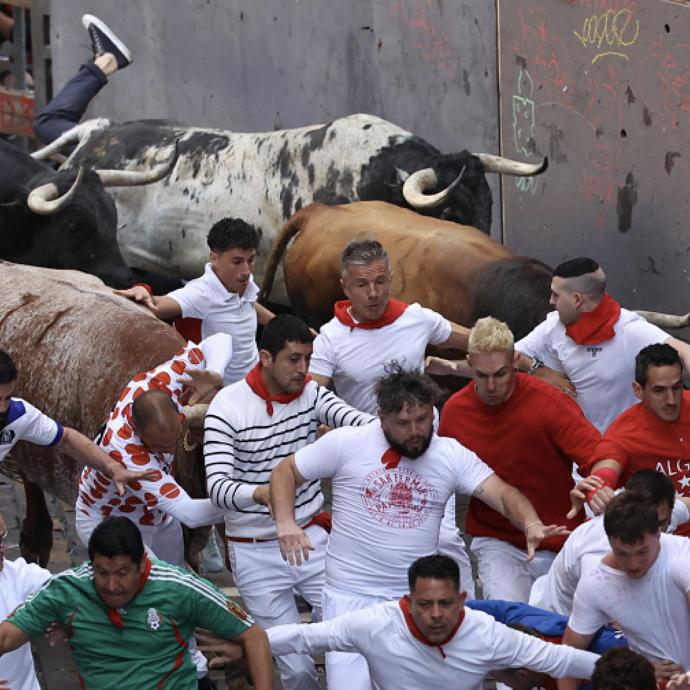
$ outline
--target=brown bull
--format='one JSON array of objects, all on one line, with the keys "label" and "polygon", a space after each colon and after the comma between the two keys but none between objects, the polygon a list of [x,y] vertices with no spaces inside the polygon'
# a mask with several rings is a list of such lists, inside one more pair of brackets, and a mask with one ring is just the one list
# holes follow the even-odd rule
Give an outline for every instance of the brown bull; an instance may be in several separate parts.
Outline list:
[{"label": "brown bull", "polygon": [[333,318],[333,304],[344,297],[340,284],[340,255],[352,239],[375,238],[388,250],[393,272],[392,297],[407,303],[417,302],[440,313],[451,321],[470,327],[479,318],[490,314],[507,322],[519,339],[543,320],[550,309],[549,301],[552,272],[546,265],[533,259],[515,256],[510,250],[475,228],[419,215],[411,211],[381,202],[362,202],[331,207],[316,203],[297,212],[279,232],[269,258],[261,298],[268,299],[277,266],[290,240],[297,235],[285,258],[284,267],[288,294],[295,313],[316,327]]},{"label": "brown bull", "polygon": [[[127,299],[115,295],[98,278],[74,271],[59,271],[0,262],[0,347],[8,352],[17,364],[19,372],[16,395],[26,399],[56,421],[75,428],[90,438],[94,438],[126,385],[134,376],[171,358],[185,343],[176,331]],[[53,449],[20,441],[12,451],[13,464],[25,484],[27,499],[27,516],[21,533],[22,553],[26,558],[47,564],[52,543],[52,523],[46,507],[43,490],[70,504],[75,503],[81,467],[70,457]],[[192,462],[180,462],[177,477],[192,496],[199,496],[199,486],[192,486],[198,478]]]}]

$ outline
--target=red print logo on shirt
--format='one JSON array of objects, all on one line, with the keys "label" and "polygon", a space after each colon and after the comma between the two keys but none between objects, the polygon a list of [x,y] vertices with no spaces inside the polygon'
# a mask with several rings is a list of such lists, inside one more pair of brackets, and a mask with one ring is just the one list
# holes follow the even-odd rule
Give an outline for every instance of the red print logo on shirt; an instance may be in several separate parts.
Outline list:
[{"label": "red print logo on shirt", "polygon": [[389,469],[382,467],[368,474],[363,481],[360,490],[364,506],[373,518],[384,525],[399,529],[406,529],[418,527],[425,522],[437,500],[437,492],[429,481],[415,471],[403,468]]}]

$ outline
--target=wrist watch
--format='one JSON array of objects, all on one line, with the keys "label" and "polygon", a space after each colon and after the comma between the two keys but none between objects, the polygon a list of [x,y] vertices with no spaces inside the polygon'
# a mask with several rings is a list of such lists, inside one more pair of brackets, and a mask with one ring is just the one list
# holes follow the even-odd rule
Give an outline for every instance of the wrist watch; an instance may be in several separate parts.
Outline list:
[{"label": "wrist watch", "polygon": [[527,371],[527,374],[532,375],[540,368],[545,366],[542,360],[541,361],[538,357],[534,357],[532,363]]}]

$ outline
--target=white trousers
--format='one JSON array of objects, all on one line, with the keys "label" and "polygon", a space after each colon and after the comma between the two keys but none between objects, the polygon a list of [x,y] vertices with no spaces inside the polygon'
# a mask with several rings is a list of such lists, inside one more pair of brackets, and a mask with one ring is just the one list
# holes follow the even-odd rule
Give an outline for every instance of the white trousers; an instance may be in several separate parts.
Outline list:
[{"label": "white trousers", "polygon": [[[361,654],[334,651],[326,653],[326,662],[327,684],[328,690],[371,690],[371,684],[368,666],[365,658]],[[349,612],[366,608],[392,600],[388,597],[354,594],[350,594],[334,587],[326,585],[323,590],[323,620],[330,620]]]},{"label": "white trousers", "polygon": [[439,533],[439,552],[455,560],[459,567],[461,590],[465,591],[469,600],[475,599],[475,588],[470,559],[467,550],[456,521],[455,495],[452,495],[446,505]]},{"label": "white trousers", "polygon": [[[325,561],[328,533],[316,524],[305,529],[314,549],[300,566],[292,566],[283,559],[277,541],[244,543],[228,541],[228,551],[236,585],[247,608],[258,624],[265,629],[284,624],[299,623],[300,619],[293,592],[293,588],[313,606],[312,617],[316,622],[322,618],[321,601],[325,575]],[[285,690],[320,690],[313,659],[307,654],[291,654],[275,658],[280,671],[282,685]]]},{"label": "white trousers", "polygon": [[[173,517],[167,523],[159,527],[143,528],[138,525],[148,555],[184,569],[184,547],[181,523]],[[83,544],[87,547],[90,537],[97,526],[102,522],[102,518],[89,516],[77,511],[75,520],[77,532]],[[208,661],[202,652],[197,649],[196,640],[192,637],[189,641],[189,649],[193,663],[196,667],[198,678],[202,678],[208,674]]]},{"label": "white trousers", "polygon": [[531,562],[526,562],[527,552],[499,539],[487,537],[474,537],[471,548],[477,559],[479,577],[482,583],[484,599],[497,599],[509,601],[528,602],[533,582],[548,571],[556,555],[553,551],[539,550]]}]

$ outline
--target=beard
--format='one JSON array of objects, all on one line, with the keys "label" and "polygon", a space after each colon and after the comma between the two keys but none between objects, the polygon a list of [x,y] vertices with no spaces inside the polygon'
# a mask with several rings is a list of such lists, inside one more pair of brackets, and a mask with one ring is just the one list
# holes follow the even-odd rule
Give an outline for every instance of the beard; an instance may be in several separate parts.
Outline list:
[{"label": "beard", "polygon": [[385,429],[383,429],[384,435],[390,446],[394,451],[407,458],[414,460],[420,457],[428,450],[433,434],[433,428],[429,433],[428,437],[424,439],[422,446],[418,448],[410,448],[404,443],[399,443],[393,440]]}]

